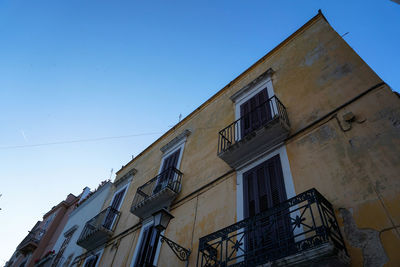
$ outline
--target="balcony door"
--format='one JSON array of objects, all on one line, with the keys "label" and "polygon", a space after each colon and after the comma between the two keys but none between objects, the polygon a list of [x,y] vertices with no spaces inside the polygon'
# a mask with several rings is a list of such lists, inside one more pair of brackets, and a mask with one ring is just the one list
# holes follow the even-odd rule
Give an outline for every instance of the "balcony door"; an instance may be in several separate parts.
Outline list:
[{"label": "balcony door", "polygon": [[116,192],[111,203],[110,208],[107,214],[106,215],[103,226],[107,229],[111,230],[117,216],[117,212],[118,212],[122,203],[127,187],[125,187]]},{"label": "balcony door", "polygon": [[176,169],[178,165],[179,156],[180,156],[181,149],[180,148],[175,151],[170,154],[170,155],[163,159],[158,180],[153,192],[154,194],[160,191],[164,188],[169,184],[172,187],[176,186],[175,185],[174,181],[175,179],[176,173],[174,169]]},{"label": "balcony door", "polygon": [[271,119],[271,114],[269,102],[265,102],[268,100],[268,96],[267,89],[263,89],[255,95],[242,104],[240,106],[240,117],[242,118],[240,122],[240,126],[241,132],[240,139],[257,129]]},{"label": "balcony door", "polygon": [[96,252],[87,258],[86,259],[83,265],[83,267],[97,267],[98,263],[102,253],[102,250]]},{"label": "balcony door", "polygon": [[[244,217],[249,218],[274,207],[287,199],[280,158],[279,154],[247,171],[243,175]],[[248,233],[245,240],[245,246],[247,253],[258,255],[262,254],[266,254],[279,248],[280,244],[284,242],[292,242],[291,238],[290,219],[286,211],[280,211],[269,216],[265,219],[256,223],[247,230]]]},{"label": "balcony door", "polygon": [[144,226],[143,232],[141,234],[140,244],[138,244],[139,248],[137,256],[135,262],[133,266],[136,267],[153,267],[159,241],[159,232],[153,227],[152,223]]}]

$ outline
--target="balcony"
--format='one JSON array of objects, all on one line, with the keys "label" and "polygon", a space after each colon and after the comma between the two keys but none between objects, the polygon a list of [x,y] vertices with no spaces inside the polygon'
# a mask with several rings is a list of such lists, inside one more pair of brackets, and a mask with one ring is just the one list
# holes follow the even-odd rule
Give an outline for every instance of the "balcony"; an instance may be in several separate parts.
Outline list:
[{"label": "balcony", "polygon": [[151,215],[155,212],[165,207],[169,207],[169,206],[179,193],[181,189],[181,180],[183,175],[180,171],[175,168],[169,168],[138,188],[134,198],[133,203],[131,207],[131,212],[135,215],[142,219],[144,219]]},{"label": "balcony", "polygon": [[335,215],[332,205],[315,189],[311,189],[292,198],[264,212],[243,220],[200,239],[197,266],[203,267],[224,266],[312,266],[349,266],[349,258],[345,246]]},{"label": "balcony", "polygon": [[115,229],[117,223],[120,216],[120,212],[112,207],[108,207],[86,223],[84,228],[77,242],[78,245],[88,250],[91,250],[107,242],[112,235]]},{"label": "balcony", "polygon": [[19,245],[17,249],[19,251],[23,254],[25,255],[29,253],[34,251],[37,247],[41,239],[45,232],[43,229],[42,229],[39,228],[34,230],[29,232],[29,233]]},{"label": "balcony", "polygon": [[219,132],[218,151],[218,156],[234,169],[251,159],[267,151],[285,140],[289,134],[290,126],[286,109],[277,97],[273,96],[263,103]]}]

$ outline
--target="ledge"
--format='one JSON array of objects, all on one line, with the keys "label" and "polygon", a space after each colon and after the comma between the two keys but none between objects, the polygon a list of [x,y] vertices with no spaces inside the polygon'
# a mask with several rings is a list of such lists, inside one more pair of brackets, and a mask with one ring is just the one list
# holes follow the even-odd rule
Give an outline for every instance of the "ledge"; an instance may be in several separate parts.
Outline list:
[{"label": "ledge", "polygon": [[137,169],[133,168],[129,171],[119,179],[113,183],[115,187],[117,187],[132,176],[133,176],[137,173]]},{"label": "ledge", "polygon": [[191,131],[187,129],[186,128],[183,132],[169,142],[165,145],[160,148],[160,150],[164,153],[172,147],[184,139],[188,137],[191,133]]},{"label": "ledge", "polygon": [[246,93],[259,83],[261,81],[264,79],[269,78],[271,78],[274,72],[272,68],[269,68],[269,69],[260,75],[255,79],[251,82],[239,90],[230,97],[230,99],[234,102],[244,94]]},{"label": "ledge", "polygon": [[313,249],[307,250],[303,252],[288,256],[284,258],[280,259],[264,264],[257,266],[260,267],[283,266],[296,266],[331,267],[345,267],[350,266],[350,258],[341,251],[340,251],[330,242],[321,245]]}]

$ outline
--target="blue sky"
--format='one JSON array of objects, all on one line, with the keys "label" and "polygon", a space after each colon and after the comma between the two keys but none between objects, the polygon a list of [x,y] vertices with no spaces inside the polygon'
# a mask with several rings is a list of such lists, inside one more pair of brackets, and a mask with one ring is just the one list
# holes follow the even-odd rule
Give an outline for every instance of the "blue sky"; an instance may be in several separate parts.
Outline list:
[{"label": "blue sky", "polygon": [[[396,90],[400,91],[400,77],[399,73],[400,5],[388,0],[364,1],[127,1],[76,0],[62,1],[38,1],[2,0],[0,6],[0,159],[1,165],[0,196],[0,265],[4,264],[27,232],[43,214],[71,193],[79,194],[85,185],[94,188],[103,180],[109,178],[111,169],[117,170],[178,121],[179,116],[188,114],[315,15],[320,8],[332,26],[341,35],[349,32],[344,38],[378,75]],[[83,142],[36,146],[30,145],[127,135],[140,135],[129,137]]]}]

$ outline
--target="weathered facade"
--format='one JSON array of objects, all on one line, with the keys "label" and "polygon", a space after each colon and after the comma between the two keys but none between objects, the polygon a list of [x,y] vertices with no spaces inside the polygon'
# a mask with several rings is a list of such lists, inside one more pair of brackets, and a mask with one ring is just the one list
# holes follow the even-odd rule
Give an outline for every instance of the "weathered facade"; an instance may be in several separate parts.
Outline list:
[{"label": "weathered facade", "polygon": [[54,255],[53,248],[56,241],[64,227],[68,219],[70,212],[75,208],[75,204],[78,202],[79,198],[70,193],[66,199],[55,206],[43,216],[43,220],[36,223],[36,224],[29,233],[19,245],[12,257],[5,266],[19,266],[23,267],[42,266],[51,261]]},{"label": "weathered facade", "polygon": [[54,267],[59,266],[70,266],[73,262],[74,258],[84,252],[84,249],[77,244],[77,242],[87,222],[98,213],[102,207],[112,185],[110,181],[105,181],[100,184],[98,188],[92,192],[87,186],[84,190],[88,195],[81,197],[74,210],[68,215],[68,220],[54,245],[53,249],[55,253],[53,259],[49,262],[48,266]]},{"label": "weathered facade", "polygon": [[[118,213],[118,220],[113,214],[108,234],[78,258],[83,266],[143,266],[147,264],[161,266],[231,266],[238,264],[253,266],[271,263],[278,265],[369,266],[399,266],[400,260],[398,249],[400,245],[400,99],[332,28],[320,12],[297,31],[240,75],[132,160],[117,173],[114,189],[102,210],[110,207]],[[191,251],[188,262],[181,261],[167,245],[168,241],[158,242],[159,234],[152,228],[154,212],[166,207],[174,217],[162,235]]]}]

